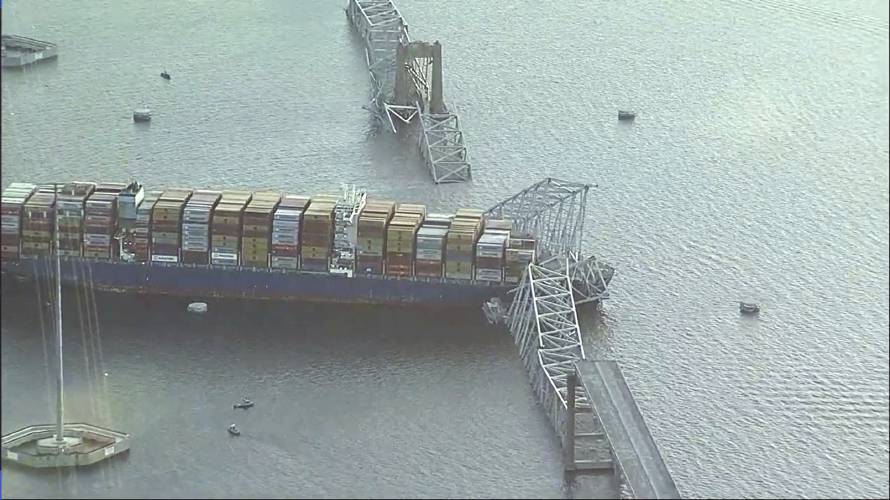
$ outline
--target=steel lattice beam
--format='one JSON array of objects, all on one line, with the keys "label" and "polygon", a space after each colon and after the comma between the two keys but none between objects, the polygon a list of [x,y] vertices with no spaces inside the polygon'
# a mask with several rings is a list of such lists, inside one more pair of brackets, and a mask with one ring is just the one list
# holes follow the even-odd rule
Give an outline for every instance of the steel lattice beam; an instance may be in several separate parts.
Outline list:
[{"label": "steel lattice beam", "polygon": [[435,114],[423,113],[421,122],[423,131],[420,135],[420,148],[433,177],[436,183],[459,182],[470,180],[471,174],[467,151],[463,139],[458,116],[450,113],[444,114]]},{"label": "steel lattice beam", "polygon": [[[594,429],[600,424],[588,395],[580,384],[569,387],[570,375],[575,376],[576,362],[586,359],[575,306],[580,303],[598,301],[607,297],[607,288],[614,272],[613,268],[593,257],[581,258],[581,244],[589,185],[548,178],[497,204],[486,212],[485,219],[511,219],[514,233],[527,232],[538,241],[538,260],[528,265],[518,286],[510,292],[514,298],[505,312],[500,302],[486,304],[484,309],[491,322],[505,321],[520,353],[520,357],[529,375],[533,390],[558,436],[568,439],[568,428],[574,429],[576,412],[591,413]],[[569,390],[574,396],[574,406],[569,410]],[[598,462],[596,467],[609,466],[607,460]],[[563,445],[574,447],[574,437]],[[574,468],[581,462],[567,465]]]},{"label": "steel lattice beam", "polygon": [[576,259],[580,254],[584,220],[586,215],[587,195],[590,185],[547,178],[494,206],[486,212],[486,217],[495,218],[507,218],[513,221],[513,230],[536,235],[543,260],[553,257],[573,255]]},{"label": "steel lattice beam", "polygon": [[[575,371],[574,363],[585,358],[569,274],[569,261],[564,259],[562,272],[533,264],[529,264],[508,312],[509,329],[519,349],[522,361],[531,378],[533,388],[557,433],[561,433],[566,415],[567,376]],[[590,403],[585,392],[576,385],[575,390],[576,405],[580,408],[590,408]]]}]

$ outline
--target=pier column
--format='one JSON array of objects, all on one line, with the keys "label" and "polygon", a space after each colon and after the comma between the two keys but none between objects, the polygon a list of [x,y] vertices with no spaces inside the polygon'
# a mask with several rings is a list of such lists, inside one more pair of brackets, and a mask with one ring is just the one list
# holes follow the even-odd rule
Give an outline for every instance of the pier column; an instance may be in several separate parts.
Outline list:
[{"label": "pier column", "polygon": [[564,466],[566,470],[574,470],[575,466],[575,409],[576,405],[575,396],[575,388],[577,384],[577,374],[573,372],[566,376],[566,404],[567,408],[566,425],[566,432],[563,450],[564,458]]},{"label": "pier column", "polygon": [[407,68],[409,61],[413,58],[413,54],[411,54],[409,46],[403,43],[398,43],[396,53],[396,75],[394,93],[394,103],[400,105],[409,105],[409,95],[410,93],[409,86],[414,84],[411,77],[408,73]]},{"label": "pier column", "polygon": [[430,112],[434,114],[444,113],[443,86],[443,76],[442,55],[441,44],[437,41],[432,44],[432,60],[433,72],[431,85]]}]

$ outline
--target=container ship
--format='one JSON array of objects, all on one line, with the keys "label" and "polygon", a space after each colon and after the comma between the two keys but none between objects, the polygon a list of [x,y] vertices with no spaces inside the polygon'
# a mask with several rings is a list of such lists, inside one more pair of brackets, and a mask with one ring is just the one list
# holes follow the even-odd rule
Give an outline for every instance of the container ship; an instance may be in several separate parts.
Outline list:
[{"label": "container ship", "polygon": [[514,231],[510,220],[484,218],[482,210],[460,209],[452,214],[429,213],[424,205],[370,198],[365,192],[343,187],[342,193],[305,196],[277,192],[175,188],[148,191],[138,183],[72,182],[60,184],[11,183],[2,193],[2,254],[0,264],[6,282],[25,283],[52,276],[57,252],[63,284],[88,285],[99,291],[175,295],[192,298],[223,297],[451,307],[480,305],[490,298],[501,297],[518,284],[526,267],[539,257],[535,236]]}]

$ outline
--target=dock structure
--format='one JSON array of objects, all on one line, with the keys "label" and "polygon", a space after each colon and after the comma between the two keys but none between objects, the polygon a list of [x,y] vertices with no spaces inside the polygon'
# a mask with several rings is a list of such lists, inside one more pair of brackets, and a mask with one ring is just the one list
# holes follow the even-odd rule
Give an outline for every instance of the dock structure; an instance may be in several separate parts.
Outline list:
[{"label": "dock structure", "polygon": [[3,35],[0,38],[0,62],[2,62],[2,67],[15,68],[20,68],[41,61],[56,58],[58,54],[58,49],[55,44],[17,35]]},{"label": "dock structure", "polygon": [[548,178],[497,204],[486,213],[487,217],[512,219],[515,230],[535,233],[540,246],[540,259],[528,265],[520,283],[512,292],[513,298],[502,318],[519,349],[521,360],[529,375],[533,390],[563,446],[566,473],[583,474],[611,471],[618,477],[623,498],[680,498],[679,493],[638,409],[616,362],[587,360],[578,321],[577,304],[589,302],[599,303],[608,296],[607,287],[614,273],[612,267],[593,256],[583,256],[581,248],[589,185]]},{"label": "dock structure", "polygon": [[391,0],[349,0],[346,12],[349,21],[364,43],[368,68],[372,86],[372,97],[369,106],[384,123],[395,133],[402,127],[418,123],[419,129],[418,147],[435,183],[463,182],[471,179],[471,168],[458,115],[446,105],[443,96],[442,48],[438,41],[431,43],[411,40],[406,22]]}]

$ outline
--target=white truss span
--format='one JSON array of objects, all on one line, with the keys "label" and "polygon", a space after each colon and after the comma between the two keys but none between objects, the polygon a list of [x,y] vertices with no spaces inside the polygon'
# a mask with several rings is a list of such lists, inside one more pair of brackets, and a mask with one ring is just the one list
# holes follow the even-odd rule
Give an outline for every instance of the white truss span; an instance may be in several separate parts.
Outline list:
[{"label": "white truss span", "polygon": [[[596,430],[600,425],[588,395],[582,386],[571,382],[576,373],[576,363],[586,359],[576,309],[577,304],[602,300],[607,297],[607,288],[614,272],[610,266],[594,257],[581,257],[581,246],[589,185],[547,178],[486,211],[486,218],[506,218],[512,220],[514,233],[531,233],[538,244],[537,261],[528,265],[520,283],[512,292],[513,299],[506,311],[500,301],[491,301],[482,309],[492,323],[504,321],[519,348],[521,359],[529,375],[533,389],[557,434],[566,441],[563,445],[567,457],[567,470],[597,470],[614,467],[611,459],[597,454],[602,449],[602,434]],[[575,437],[584,437],[594,459],[577,461],[574,457]],[[579,412],[593,414],[588,422],[594,432],[575,433],[575,415]]]},{"label": "white truss span", "polygon": [[536,236],[543,260],[562,255],[578,257],[580,253],[584,221],[586,215],[587,195],[590,185],[547,178],[494,206],[485,213],[488,218],[507,218],[513,221],[514,231],[531,233]]},{"label": "white truss span", "polygon": [[421,125],[423,130],[419,137],[421,153],[427,164],[436,183],[459,182],[471,180],[471,173],[467,150],[465,146],[458,116],[451,113],[432,114],[428,113],[422,113]]},{"label": "white truss span", "polygon": [[386,111],[387,101],[390,101],[394,93],[396,77],[396,58],[399,46],[410,42],[407,24],[391,0],[350,0],[346,10],[352,25],[364,42],[366,51],[366,58],[372,83],[372,106],[382,112]]},{"label": "white truss span", "polygon": [[436,183],[464,182],[471,179],[470,165],[458,116],[445,105],[442,95],[442,61],[440,44],[411,41],[407,24],[391,0],[350,0],[346,10],[349,20],[365,44],[366,58],[372,84],[372,95],[370,107],[395,134],[401,127],[419,123],[419,150]]},{"label": "white truss span", "polygon": [[[533,388],[548,415],[555,430],[561,434],[566,414],[566,404],[567,376],[575,371],[574,363],[585,358],[569,276],[568,261],[563,259],[564,270],[560,272],[533,264],[529,265],[508,312],[509,329],[519,347],[521,359],[530,376]],[[576,406],[580,408],[590,407],[586,394],[575,387]]]},{"label": "white truss span", "polygon": [[578,260],[570,258],[569,277],[573,287],[576,305],[608,299],[608,284],[614,275],[614,268],[593,256]]},{"label": "white truss span", "polygon": [[513,222],[513,231],[533,234],[538,241],[538,265],[560,273],[566,259],[569,264],[568,276],[572,284],[576,304],[592,302],[607,298],[607,287],[614,273],[614,268],[594,257],[583,257],[581,249],[584,224],[587,212],[587,195],[591,185],[551,178],[547,178],[529,187],[489,209],[485,214],[486,218],[507,218]]}]

